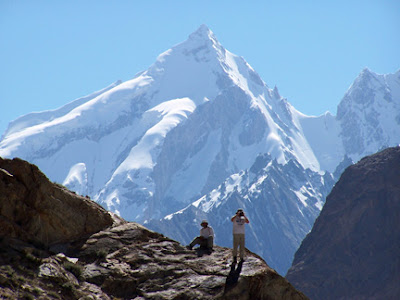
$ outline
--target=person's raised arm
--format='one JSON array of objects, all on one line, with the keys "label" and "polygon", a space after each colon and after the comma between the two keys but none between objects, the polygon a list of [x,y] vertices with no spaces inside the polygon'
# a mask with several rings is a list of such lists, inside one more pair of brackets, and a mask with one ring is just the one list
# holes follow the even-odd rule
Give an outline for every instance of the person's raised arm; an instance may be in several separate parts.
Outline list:
[{"label": "person's raised arm", "polygon": [[243,213],[244,218],[246,223],[249,223],[249,220],[245,214]]}]

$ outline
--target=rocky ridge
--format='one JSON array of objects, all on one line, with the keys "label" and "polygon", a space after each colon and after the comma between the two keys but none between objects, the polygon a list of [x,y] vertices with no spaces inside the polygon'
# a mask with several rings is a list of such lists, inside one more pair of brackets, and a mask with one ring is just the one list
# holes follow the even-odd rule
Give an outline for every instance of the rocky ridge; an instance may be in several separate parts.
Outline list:
[{"label": "rocky ridge", "polygon": [[358,163],[347,168],[327,198],[326,202],[310,233],[304,240],[295,255],[293,263],[286,276],[288,280],[312,299],[399,299],[400,293],[399,283],[400,279],[400,233],[398,229],[400,225],[400,147],[386,149],[376,154],[364,158]]},{"label": "rocky ridge", "polygon": [[290,283],[267,265],[259,256],[247,251],[246,261],[237,265],[231,263],[231,249],[216,246],[211,254],[202,253],[201,250],[191,251],[175,241],[135,223],[126,221],[108,212],[89,199],[79,196],[56,184],[49,182],[45,175],[35,166],[19,159],[9,160],[0,158],[0,223],[0,298],[5,299],[262,299],[307,299],[304,295],[293,288]]},{"label": "rocky ridge", "polygon": [[100,206],[89,199],[81,197],[59,185],[51,183],[47,178],[36,166],[19,159],[8,160],[0,158],[0,209],[1,213],[0,220],[0,235],[19,239],[25,241],[34,241],[45,246],[61,246],[64,242],[92,234],[113,224],[112,216]]}]

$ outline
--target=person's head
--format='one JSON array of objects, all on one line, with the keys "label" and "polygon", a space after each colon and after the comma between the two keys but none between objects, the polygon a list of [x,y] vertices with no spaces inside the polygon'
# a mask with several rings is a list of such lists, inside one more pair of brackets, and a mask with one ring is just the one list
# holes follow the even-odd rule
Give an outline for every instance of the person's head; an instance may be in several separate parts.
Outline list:
[{"label": "person's head", "polygon": [[237,215],[242,216],[244,215],[244,212],[242,208],[239,208],[236,213]]},{"label": "person's head", "polygon": [[203,227],[207,227],[208,225],[208,224],[207,220],[203,220],[201,223],[202,228]]}]

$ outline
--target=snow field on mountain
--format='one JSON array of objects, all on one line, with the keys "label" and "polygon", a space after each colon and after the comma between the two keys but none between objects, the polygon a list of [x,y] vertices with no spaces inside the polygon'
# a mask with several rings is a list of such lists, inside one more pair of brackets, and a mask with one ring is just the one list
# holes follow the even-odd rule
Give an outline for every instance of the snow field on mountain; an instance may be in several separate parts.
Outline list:
[{"label": "snow field on mountain", "polygon": [[[32,152],[41,151],[43,146],[46,145],[45,151],[55,150],[56,152],[66,141],[62,138],[66,133],[72,136],[81,134],[76,128],[84,128],[88,135],[94,134],[98,131],[105,125],[113,122],[120,117],[121,111],[129,112],[129,101],[126,101],[129,96],[135,95],[137,88],[145,86],[151,81],[149,77],[140,77],[114,87],[95,97],[88,96],[88,101],[75,107],[64,115],[54,118],[49,118],[49,120],[31,127],[22,129],[4,137],[0,144],[0,156],[9,157],[13,151],[18,151],[23,153],[20,157],[29,157]],[[30,146],[27,154],[23,152],[25,149],[21,147],[22,141],[25,143],[29,142]],[[54,115],[60,115],[59,111],[64,111],[63,107],[58,110],[54,111]],[[23,124],[29,123],[29,120],[24,120]],[[16,128],[24,126],[15,124]],[[101,124],[98,120],[102,120]],[[8,145],[5,147],[1,146]]]},{"label": "snow field on mountain", "polygon": [[71,167],[71,168],[66,178],[62,184],[66,186],[70,187],[70,189],[76,191],[78,194],[83,195],[87,195],[88,193],[87,189],[88,183],[88,177],[85,163],[78,163]]},{"label": "snow field on mountain", "polygon": [[136,145],[132,148],[129,154],[122,164],[117,169],[114,174],[115,175],[132,170],[142,169],[152,169],[155,163],[155,160],[157,156],[157,149],[158,148],[169,131],[185,119],[193,112],[196,106],[192,100],[188,98],[181,99],[177,99],[164,102],[149,110],[143,114],[143,119],[146,120],[147,118],[156,123],[147,130]]},{"label": "snow field on mountain", "polygon": [[16,120],[11,122],[8,127],[3,136],[8,136],[25,128],[32,127],[39,124],[51,121],[51,120],[65,115],[72,110],[77,107],[95,98],[122,83],[118,81],[105,88],[91,94],[87,96],[79,98],[57,109],[47,111],[30,113],[26,115],[20,117]]},{"label": "snow field on mountain", "polygon": [[334,171],[338,164],[343,159],[344,151],[340,136],[340,126],[335,119],[330,113],[327,113],[318,117],[308,116],[299,113],[294,115],[300,124],[299,128],[302,128],[302,131],[315,155],[319,166],[318,170],[326,170],[332,172]]}]

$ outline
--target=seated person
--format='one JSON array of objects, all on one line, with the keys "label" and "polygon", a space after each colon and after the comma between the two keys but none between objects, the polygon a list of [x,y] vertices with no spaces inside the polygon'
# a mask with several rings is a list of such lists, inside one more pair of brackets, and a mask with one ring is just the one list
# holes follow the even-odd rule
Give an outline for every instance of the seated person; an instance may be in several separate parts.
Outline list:
[{"label": "seated person", "polygon": [[191,250],[195,245],[199,244],[201,248],[204,248],[210,251],[212,251],[213,247],[214,233],[212,227],[208,226],[208,222],[204,219],[201,224],[202,228],[200,230],[200,236],[197,237],[186,247]]}]

